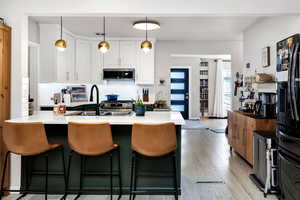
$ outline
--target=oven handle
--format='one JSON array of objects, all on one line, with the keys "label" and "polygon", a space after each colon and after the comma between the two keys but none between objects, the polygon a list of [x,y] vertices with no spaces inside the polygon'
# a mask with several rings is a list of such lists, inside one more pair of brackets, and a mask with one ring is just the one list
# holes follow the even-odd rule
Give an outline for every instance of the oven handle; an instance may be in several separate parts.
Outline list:
[{"label": "oven handle", "polygon": [[291,84],[292,86],[291,82],[293,63],[293,59],[295,47],[295,45],[292,46],[292,51],[290,55],[290,61],[288,69],[288,103],[291,110],[291,117],[294,121],[295,118],[294,117],[293,105],[292,103],[291,92]]},{"label": "oven handle", "polygon": [[300,169],[300,164],[299,163],[288,158],[283,156],[279,150],[279,154],[278,154],[280,158],[281,159],[285,161],[291,165],[292,165]]},{"label": "oven handle", "polygon": [[291,80],[291,86],[290,86],[292,90],[291,91],[291,95],[293,107],[294,115],[296,121],[299,121],[299,117],[297,107],[296,97],[295,92],[296,88],[295,87],[295,79],[296,73],[295,75],[296,70],[296,66],[298,59],[297,54],[298,56],[299,44],[298,42],[296,45],[296,47],[294,51],[293,61],[292,65],[293,65],[292,69]]}]

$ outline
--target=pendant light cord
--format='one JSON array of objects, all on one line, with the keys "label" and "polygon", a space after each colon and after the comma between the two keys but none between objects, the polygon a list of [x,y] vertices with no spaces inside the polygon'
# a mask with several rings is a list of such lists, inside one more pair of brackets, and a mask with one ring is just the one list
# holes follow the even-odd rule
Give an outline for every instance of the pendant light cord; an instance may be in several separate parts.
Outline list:
[{"label": "pendant light cord", "polygon": [[62,15],[60,20],[61,22],[61,41],[62,39]]},{"label": "pendant light cord", "polygon": [[103,18],[103,23],[104,37],[104,42],[106,38],[105,36],[106,34],[105,25],[105,15]]},{"label": "pendant light cord", "polygon": [[148,24],[148,20],[146,16],[146,40],[148,40],[148,30],[147,28]]}]

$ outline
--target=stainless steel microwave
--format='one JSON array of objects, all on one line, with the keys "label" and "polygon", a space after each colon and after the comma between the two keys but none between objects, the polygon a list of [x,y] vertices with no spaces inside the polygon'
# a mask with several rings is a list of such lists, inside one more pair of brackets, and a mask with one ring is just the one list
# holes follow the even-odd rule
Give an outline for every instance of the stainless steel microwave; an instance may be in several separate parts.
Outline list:
[{"label": "stainless steel microwave", "polygon": [[135,78],[135,71],[134,69],[124,68],[115,68],[111,69],[103,69],[103,80],[134,80]]}]

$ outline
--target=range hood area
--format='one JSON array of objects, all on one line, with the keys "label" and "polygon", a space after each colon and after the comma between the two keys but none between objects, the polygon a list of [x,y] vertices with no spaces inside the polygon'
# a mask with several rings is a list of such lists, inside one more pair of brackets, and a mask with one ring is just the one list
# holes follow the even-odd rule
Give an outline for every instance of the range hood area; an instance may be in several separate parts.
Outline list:
[{"label": "range hood area", "polygon": [[107,69],[103,69],[103,80],[135,80],[135,69],[127,68],[105,68]]}]

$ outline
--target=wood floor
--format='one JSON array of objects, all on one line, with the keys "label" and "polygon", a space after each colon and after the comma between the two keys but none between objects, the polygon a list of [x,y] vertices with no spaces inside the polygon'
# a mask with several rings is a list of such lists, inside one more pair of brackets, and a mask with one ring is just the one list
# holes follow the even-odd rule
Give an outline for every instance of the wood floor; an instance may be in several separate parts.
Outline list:
[{"label": "wood floor", "polygon": [[[274,195],[270,195],[265,199],[262,194],[250,180],[248,176],[251,172],[251,168],[239,156],[234,153],[230,153],[226,138],[224,134],[213,133],[204,129],[202,130],[183,130],[182,135],[182,193],[181,200],[254,200],[277,199]],[[210,128],[221,128],[227,125],[225,120],[206,120],[201,122]],[[174,199],[172,196],[137,196],[135,200],[169,200]],[[83,196],[79,199],[90,200],[109,200],[109,196]],[[43,196],[37,195],[30,195],[23,199],[34,200],[38,200],[43,199]],[[10,195],[4,199],[7,200],[11,200],[16,198],[16,195]],[[219,183],[196,183],[199,181],[215,181]],[[49,196],[49,199],[59,199],[61,196]],[[69,196],[68,199],[74,198],[74,196]],[[128,196],[121,198],[127,200]]]}]

